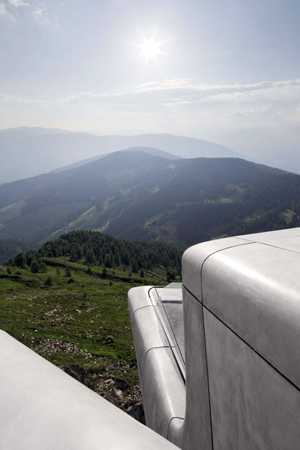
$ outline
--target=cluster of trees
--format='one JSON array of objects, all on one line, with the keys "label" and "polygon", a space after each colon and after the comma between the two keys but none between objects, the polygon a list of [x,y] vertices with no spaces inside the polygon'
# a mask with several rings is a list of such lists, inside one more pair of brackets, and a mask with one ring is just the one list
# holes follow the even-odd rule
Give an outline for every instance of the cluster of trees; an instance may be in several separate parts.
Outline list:
[{"label": "cluster of trees", "polygon": [[62,257],[69,256],[72,262],[80,261],[89,266],[96,265],[102,265],[107,268],[115,268],[123,265],[131,268],[132,272],[136,273],[142,270],[150,270],[161,265],[172,274],[180,272],[183,248],[171,243],[155,242],[149,243],[136,241],[132,242],[124,240],[120,240],[111,236],[94,231],[76,231],[63,235],[55,241],[50,241],[45,244],[38,250],[30,250],[26,254],[22,253],[18,254],[15,258],[7,261],[6,265],[13,265],[22,268],[27,266],[31,267],[32,272],[39,272],[44,271],[45,265],[41,259],[44,257]]},{"label": "cluster of trees", "polygon": [[25,254],[21,252],[15,258],[11,258],[7,261],[5,263],[6,266],[12,266],[24,269],[27,267],[30,267],[32,273],[46,273],[47,271],[47,267],[44,261],[42,261],[37,252],[38,251],[32,250],[30,250]]},{"label": "cluster of trees", "polygon": [[25,243],[11,240],[1,239],[0,240],[0,264],[1,264],[13,255],[17,255],[16,254],[21,252],[25,253],[30,249],[30,245]]}]

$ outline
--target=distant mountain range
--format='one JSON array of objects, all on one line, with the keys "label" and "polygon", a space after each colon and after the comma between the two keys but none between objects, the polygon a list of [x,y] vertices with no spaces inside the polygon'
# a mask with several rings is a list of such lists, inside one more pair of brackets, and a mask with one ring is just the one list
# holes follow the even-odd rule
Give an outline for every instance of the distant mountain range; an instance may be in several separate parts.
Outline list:
[{"label": "distant mountain range", "polygon": [[141,150],[116,152],[79,167],[1,185],[0,190],[0,239],[18,239],[39,245],[48,240],[55,239],[65,232],[81,229],[94,229],[122,238],[133,240],[167,240],[189,245],[221,236],[241,234],[300,225],[300,176],[235,158],[203,158],[170,160]]},{"label": "distant mountain range", "polygon": [[257,129],[233,131],[226,137],[219,136],[220,141],[224,140],[231,147],[237,150],[244,155],[243,158],[251,161],[269,165],[275,167],[292,172],[300,174],[300,127],[298,126],[284,133],[280,130],[271,132],[270,130],[257,128]]},{"label": "distant mountain range", "polygon": [[[132,152],[141,151],[148,154],[155,156],[159,156],[166,159],[173,160],[181,159],[181,157],[170,154],[170,153],[153,148],[149,147],[135,147],[122,150],[122,151],[128,152]],[[51,171],[53,173],[57,173],[82,166],[107,156],[107,154],[102,154],[104,155],[97,156],[83,160],[67,166],[58,168],[58,169]]]},{"label": "distant mountain range", "polygon": [[170,158],[180,157],[184,158],[205,157],[240,157],[241,155],[221,145],[197,139],[176,136],[168,134],[153,134],[133,136],[106,136],[102,137],[84,133],[75,133],[64,130],[20,127],[20,128],[0,130],[0,157],[1,163],[0,184],[43,174],[71,165],[75,166],[83,164],[92,158],[96,159],[106,154],[126,149],[146,147],[153,150],[150,153],[166,157],[162,152],[167,152]]}]

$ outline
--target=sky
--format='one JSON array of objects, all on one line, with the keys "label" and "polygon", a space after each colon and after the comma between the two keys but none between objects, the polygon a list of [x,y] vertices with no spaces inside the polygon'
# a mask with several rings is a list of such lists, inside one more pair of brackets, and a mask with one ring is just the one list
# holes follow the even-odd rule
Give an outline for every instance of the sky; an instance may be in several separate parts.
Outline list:
[{"label": "sky", "polygon": [[[0,129],[23,126],[38,126],[90,132],[102,135],[115,134],[168,133],[199,138],[226,145],[235,150],[247,152],[288,135],[295,128],[300,126],[300,0],[88,0],[0,0]],[[154,43],[154,55],[146,52],[150,42]]]}]

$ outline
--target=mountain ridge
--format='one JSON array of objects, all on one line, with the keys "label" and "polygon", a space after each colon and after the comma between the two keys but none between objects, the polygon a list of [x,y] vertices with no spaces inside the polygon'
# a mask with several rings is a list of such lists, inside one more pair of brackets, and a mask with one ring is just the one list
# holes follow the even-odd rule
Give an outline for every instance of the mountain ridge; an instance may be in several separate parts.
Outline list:
[{"label": "mountain ridge", "polygon": [[271,227],[298,226],[300,211],[300,176],[235,158],[204,158],[169,160],[140,151],[134,152],[119,151],[108,155],[96,161],[55,174],[49,174],[0,186],[0,238],[19,238],[39,245],[48,240],[54,239],[67,232],[81,229],[102,231],[120,238],[134,240],[166,240],[188,245],[220,236],[267,230]]},{"label": "mountain ridge", "polygon": [[[0,176],[0,184],[40,175],[78,162],[85,159],[134,147],[149,147],[181,157],[200,157],[241,156],[224,146],[205,141],[166,134],[157,135],[153,134],[132,136],[98,136],[87,133],[62,131],[57,133],[55,129],[50,130],[39,128],[35,129],[25,128],[6,131],[0,130],[0,156],[2,164],[2,170]],[[4,135],[16,133],[15,138],[11,137],[8,143],[2,139]]]}]

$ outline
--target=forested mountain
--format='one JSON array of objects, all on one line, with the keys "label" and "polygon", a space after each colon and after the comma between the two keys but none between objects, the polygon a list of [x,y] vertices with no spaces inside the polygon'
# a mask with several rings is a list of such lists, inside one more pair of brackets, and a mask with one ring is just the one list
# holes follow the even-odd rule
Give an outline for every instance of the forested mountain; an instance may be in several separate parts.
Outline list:
[{"label": "forested mountain", "polygon": [[86,133],[75,133],[63,130],[21,127],[13,129],[0,130],[0,157],[1,163],[0,184],[39,175],[91,158],[134,147],[146,147],[169,153],[178,157],[239,157],[239,154],[221,145],[196,139],[165,134],[152,134],[132,136],[97,136]]},{"label": "forested mountain", "polygon": [[123,239],[153,241],[157,240],[172,241],[187,245],[222,236],[250,233],[300,225],[300,176],[235,158],[206,158],[170,160],[140,152],[116,152],[86,165],[56,174],[44,175],[0,186],[0,238],[20,239],[40,245],[67,232],[77,230],[98,230]]}]

